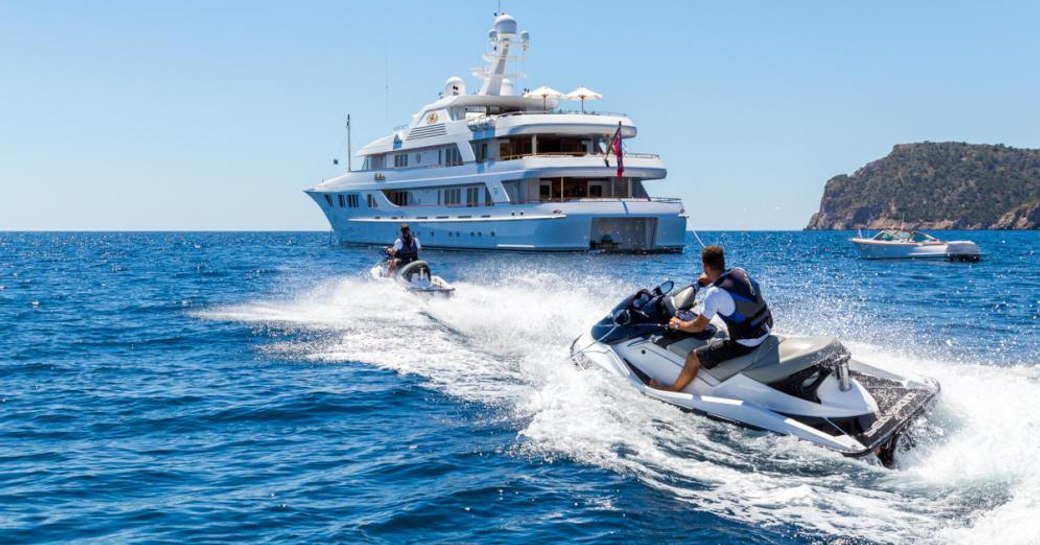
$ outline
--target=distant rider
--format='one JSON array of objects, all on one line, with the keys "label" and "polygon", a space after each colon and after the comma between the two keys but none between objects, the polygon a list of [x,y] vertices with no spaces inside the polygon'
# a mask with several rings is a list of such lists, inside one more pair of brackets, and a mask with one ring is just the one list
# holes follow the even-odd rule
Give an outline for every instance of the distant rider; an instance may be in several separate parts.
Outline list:
[{"label": "distant rider", "polygon": [[409,224],[403,223],[400,228],[401,234],[400,238],[396,239],[393,246],[386,251],[390,257],[388,271],[389,276],[394,276],[398,265],[406,265],[414,261],[418,260],[418,255],[422,248],[420,241],[411,234]]},{"label": "distant rider", "polygon": [[768,338],[773,322],[770,311],[761,293],[758,283],[741,268],[726,269],[724,253],[722,246],[712,245],[704,248],[702,252],[703,273],[697,280],[702,287],[711,284],[704,299],[701,314],[692,320],[684,321],[672,316],[668,328],[694,333],[702,332],[717,312],[729,330],[729,337],[721,340],[712,340],[705,345],[690,351],[679,375],[672,385],[664,385],[652,379],[650,387],[669,391],[680,392],[694,380],[701,366],[710,369],[724,361],[748,354]]}]

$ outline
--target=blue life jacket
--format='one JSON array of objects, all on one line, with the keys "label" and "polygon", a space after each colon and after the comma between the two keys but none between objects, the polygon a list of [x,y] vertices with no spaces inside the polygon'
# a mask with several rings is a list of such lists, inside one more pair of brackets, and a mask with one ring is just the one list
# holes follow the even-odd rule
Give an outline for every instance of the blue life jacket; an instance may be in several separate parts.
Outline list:
[{"label": "blue life jacket", "polygon": [[735,311],[728,316],[719,314],[727,326],[731,339],[735,340],[746,339],[756,339],[768,333],[773,324],[771,313],[761,293],[758,283],[749,276],[743,269],[734,267],[728,270],[713,283],[714,286],[725,291],[733,298],[735,305]]},{"label": "blue life jacket", "polygon": [[403,237],[400,239],[402,243],[402,248],[397,253],[396,257],[400,259],[399,265],[405,265],[418,259],[418,250],[415,237],[413,236],[406,239]]}]

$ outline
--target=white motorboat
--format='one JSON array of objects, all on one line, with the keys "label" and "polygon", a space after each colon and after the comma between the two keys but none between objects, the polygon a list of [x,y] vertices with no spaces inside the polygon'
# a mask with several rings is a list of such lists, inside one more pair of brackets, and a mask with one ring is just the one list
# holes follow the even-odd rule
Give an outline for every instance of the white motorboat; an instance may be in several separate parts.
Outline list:
[{"label": "white motorboat", "polygon": [[850,239],[858,248],[863,258],[870,259],[945,259],[963,261],[979,261],[982,254],[977,244],[971,241],[944,241],[924,233],[906,229],[884,229],[869,239],[860,236]]},{"label": "white motorboat", "polygon": [[651,379],[670,385],[677,378],[689,351],[714,339],[725,338],[726,333],[711,323],[704,332],[695,334],[667,329],[664,322],[677,313],[693,313],[697,286],[688,286],[670,293],[671,281],[651,290],[643,289],[621,301],[613,311],[572,343],[571,356],[582,367],[594,366],[625,378],[646,395],[687,410],[748,427],[794,436],[849,456],[876,459],[887,466],[893,465],[895,454],[913,443],[905,434],[907,427],[933,403],[941,387],[929,378],[903,376],[853,358],[849,351],[834,337],[786,337],[772,335],[750,354],[726,361],[710,369],[701,368],[694,381],[681,392],[662,391],[648,386]]},{"label": "white motorboat", "polygon": [[370,275],[376,279],[392,279],[410,292],[450,296],[456,290],[453,286],[439,276],[432,275],[428,263],[420,259],[398,267],[394,274],[389,273],[389,260],[384,260],[370,270]]}]

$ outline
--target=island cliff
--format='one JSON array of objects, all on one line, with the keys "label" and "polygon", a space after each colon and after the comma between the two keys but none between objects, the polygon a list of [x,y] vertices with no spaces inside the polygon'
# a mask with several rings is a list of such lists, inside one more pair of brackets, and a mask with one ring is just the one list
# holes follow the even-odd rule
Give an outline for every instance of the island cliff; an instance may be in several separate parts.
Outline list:
[{"label": "island cliff", "polygon": [[851,175],[838,175],[827,181],[819,212],[813,215],[806,229],[875,229],[903,225],[926,229],[1040,229],[1040,150],[1018,149],[1000,145],[977,145],[952,142],[926,143],[896,145],[888,156],[867,164]]}]

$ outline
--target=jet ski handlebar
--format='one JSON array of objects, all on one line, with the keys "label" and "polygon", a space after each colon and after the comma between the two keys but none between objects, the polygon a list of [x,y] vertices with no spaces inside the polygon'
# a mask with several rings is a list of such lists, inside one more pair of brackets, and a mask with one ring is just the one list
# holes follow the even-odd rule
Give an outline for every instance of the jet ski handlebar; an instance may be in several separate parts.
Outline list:
[{"label": "jet ski handlebar", "polygon": [[651,289],[642,288],[629,298],[627,306],[623,303],[616,308],[612,315],[612,320],[615,324],[623,326],[632,322],[633,315],[643,319],[640,321],[649,322],[656,321],[664,327],[665,323],[661,323],[660,308],[662,299],[674,288],[674,282],[669,280]]}]

